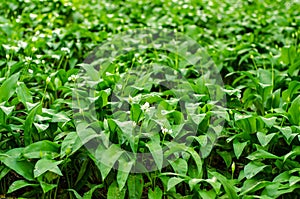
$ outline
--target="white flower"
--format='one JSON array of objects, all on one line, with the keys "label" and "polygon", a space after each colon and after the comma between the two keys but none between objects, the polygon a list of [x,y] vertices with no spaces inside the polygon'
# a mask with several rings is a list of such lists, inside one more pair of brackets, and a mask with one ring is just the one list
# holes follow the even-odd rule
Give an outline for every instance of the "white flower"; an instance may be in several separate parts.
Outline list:
[{"label": "white flower", "polygon": [[141,109],[146,112],[149,111],[150,104],[147,102],[145,104],[141,106]]},{"label": "white flower", "polygon": [[32,58],[30,57],[25,57],[25,61],[28,62],[32,60]]},{"label": "white flower", "polygon": [[74,83],[77,79],[78,78],[77,75],[71,75],[68,79],[68,81],[73,81]]},{"label": "white flower", "polygon": [[51,57],[58,60],[59,58],[60,60],[60,56],[58,55],[52,55]]},{"label": "white flower", "polygon": [[168,129],[163,127],[161,127],[162,133],[165,134],[172,134],[173,133],[172,129]]},{"label": "white flower", "polygon": [[32,38],[32,42],[34,42],[38,40],[38,37],[34,36]]},{"label": "white flower", "polygon": [[28,44],[26,43],[28,42],[18,41],[18,46],[24,49],[26,48]]},{"label": "white flower", "polygon": [[70,49],[65,47],[64,47],[60,49],[62,50],[61,51],[68,53],[70,53]]},{"label": "white flower", "polygon": [[29,16],[31,19],[32,20],[33,20],[39,15],[32,13],[30,13]]}]

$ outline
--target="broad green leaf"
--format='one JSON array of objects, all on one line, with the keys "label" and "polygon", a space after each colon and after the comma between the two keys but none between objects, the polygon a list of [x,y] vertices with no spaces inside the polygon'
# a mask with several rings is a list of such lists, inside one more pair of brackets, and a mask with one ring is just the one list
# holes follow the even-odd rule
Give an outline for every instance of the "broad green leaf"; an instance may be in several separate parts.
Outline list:
[{"label": "broad green leaf", "polygon": [[131,120],[136,122],[137,123],[139,122],[142,117],[143,119],[144,114],[142,110],[140,105],[138,104],[132,104],[130,110],[130,114]]},{"label": "broad green leaf", "polygon": [[37,158],[37,159],[45,157],[48,158],[55,158],[59,156],[59,151],[60,145],[56,143],[46,140],[42,140],[44,141],[39,141],[31,144],[24,148],[23,152],[22,150],[22,155],[27,158],[30,159]]},{"label": "broad green leaf", "polygon": [[241,115],[235,114],[235,122],[238,127],[243,130],[247,133],[250,134],[255,132],[256,130],[256,118],[254,116],[248,115]]},{"label": "broad green leaf", "polygon": [[119,163],[117,177],[118,187],[119,185],[120,191],[124,188],[124,187],[128,178],[129,174],[134,163],[134,161],[132,160],[127,161],[122,155],[119,159]]},{"label": "broad green leaf", "polygon": [[278,130],[279,129],[282,134],[283,134],[285,139],[288,144],[290,144],[293,140],[298,134],[292,132],[292,130],[290,126],[281,127],[275,126]]},{"label": "broad green leaf", "polygon": [[280,182],[281,183],[290,181],[289,180],[291,175],[290,175],[289,171],[284,171],[286,172],[283,172],[276,176],[273,180],[273,182]]},{"label": "broad green leaf", "polygon": [[295,156],[299,156],[300,154],[300,146],[297,146],[295,147],[288,153],[284,156],[283,160],[285,163],[286,160]]},{"label": "broad green leaf", "polygon": [[39,159],[35,165],[34,172],[34,177],[36,178],[40,176],[48,171],[50,171],[59,175],[62,176],[62,174],[58,166],[62,161],[63,160],[59,161],[44,159],[40,159],[40,161]]},{"label": "broad green leaf", "polygon": [[214,190],[207,190],[209,191],[205,190],[199,190],[198,192],[201,197],[201,198],[206,199],[215,199],[217,196]]},{"label": "broad green leaf", "polygon": [[169,150],[167,150],[164,154],[165,158],[166,158],[170,157],[168,156],[176,152],[188,152],[192,157],[197,167],[197,176],[195,177],[201,177],[202,173],[202,161],[200,156],[193,148],[185,146],[186,145],[172,142],[167,142],[169,143],[164,143],[168,146]]},{"label": "broad green leaf", "polygon": [[173,161],[171,160],[169,161],[175,173],[182,174],[182,175],[186,175],[186,174],[188,170],[188,164],[186,160],[181,158],[179,158]]},{"label": "broad green leaf", "polygon": [[1,153],[0,155],[0,159],[3,164],[4,164],[9,168],[13,170],[17,173],[23,177],[28,180],[34,180],[33,175],[33,171],[34,167],[33,163],[30,162],[26,160],[20,160],[20,155],[24,149],[25,148],[15,148],[10,150],[5,153]]},{"label": "broad green leaf", "polygon": [[65,112],[58,112],[60,113],[56,113],[54,114],[52,119],[51,122],[58,123],[56,122],[60,122],[64,123],[67,122],[71,120],[71,118],[69,118]]},{"label": "broad green leaf", "polygon": [[44,124],[34,123],[33,123],[36,128],[38,131],[38,133],[41,133],[47,130],[49,126],[49,123]]},{"label": "broad green leaf", "polygon": [[66,155],[71,155],[73,154],[82,147],[83,144],[82,143],[77,133],[75,132],[71,132],[67,134],[67,135],[64,139],[61,144],[61,149],[60,154],[62,158]]},{"label": "broad green leaf", "polygon": [[226,151],[217,151],[217,153],[221,156],[225,163],[227,168],[229,168],[232,162],[232,158],[230,153]]},{"label": "broad green leaf", "polygon": [[225,191],[228,198],[237,199],[238,199],[237,191],[235,189],[231,182],[225,177],[217,172],[210,172],[211,175],[216,177],[219,182],[220,180],[220,182],[224,188]]},{"label": "broad green leaf", "polygon": [[43,193],[46,193],[51,190],[57,187],[57,184],[49,184],[45,182],[41,181],[40,184],[41,188],[42,186]]},{"label": "broad green leaf", "polygon": [[300,177],[298,176],[291,176],[291,178],[289,180],[289,186],[292,186],[300,182]]},{"label": "broad green leaf", "polygon": [[259,118],[265,123],[268,128],[271,128],[275,123],[277,118],[275,117],[268,118],[262,117]]},{"label": "broad green leaf", "polygon": [[34,121],[36,115],[41,109],[41,104],[39,104],[35,106],[29,113],[25,121],[24,128],[24,138],[25,146],[27,146],[32,143],[32,137],[31,132],[32,134],[32,125]]},{"label": "broad green leaf", "polygon": [[112,168],[119,159],[121,155],[122,155],[124,151],[116,145],[114,144],[112,144],[108,149],[100,150],[102,151],[97,151],[96,156],[99,161],[99,157],[100,159],[100,170],[102,177],[103,181],[104,180]]},{"label": "broad green leaf", "polygon": [[258,150],[254,152],[247,156],[248,159],[250,160],[265,159],[280,159],[279,157],[268,152],[264,150]]},{"label": "broad green leaf", "polygon": [[256,134],[258,139],[260,143],[263,147],[267,146],[272,139],[276,134],[277,133],[272,133],[267,135],[261,132],[257,132],[257,134]]},{"label": "broad green leaf", "polygon": [[300,85],[299,81],[291,81],[288,86],[288,89],[282,92],[282,97],[284,101],[290,103],[292,99],[294,94],[295,95],[300,89]]},{"label": "broad green leaf", "polygon": [[271,184],[272,184],[272,182],[266,181],[258,181],[255,179],[249,179],[245,181],[242,188],[241,187],[241,191],[240,196],[241,196],[245,195],[249,193],[253,193]]},{"label": "broad green leaf", "polygon": [[19,101],[23,103],[23,105],[28,109],[26,110],[30,110],[30,109],[27,104],[29,101],[29,103],[33,103],[32,96],[30,92],[26,86],[23,82],[21,82],[18,84],[18,88],[17,86],[16,91]]},{"label": "broad green leaf", "polygon": [[115,181],[109,186],[107,194],[107,199],[123,199],[125,198],[126,190],[127,189],[122,189],[121,191],[117,185],[116,181]]},{"label": "broad green leaf", "polygon": [[6,80],[3,83],[0,87],[0,94],[1,92],[0,98],[0,102],[7,101],[8,101],[10,97],[14,94],[16,90],[17,84],[18,78],[19,80],[20,73],[17,73],[11,76]]},{"label": "broad green leaf", "polygon": [[249,179],[250,179],[267,167],[269,165],[266,165],[262,163],[254,161],[251,161],[251,162],[247,164],[244,168],[244,173],[246,178]]},{"label": "broad green leaf", "polygon": [[161,189],[157,186],[156,186],[154,190],[150,189],[148,191],[148,199],[162,199],[163,195],[163,193]]},{"label": "broad green leaf", "polygon": [[14,181],[10,186],[7,192],[7,193],[11,193],[24,187],[30,186],[32,187],[36,187],[40,186],[37,184],[33,184],[28,182],[24,180],[17,180],[19,181]]},{"label": "broad green leaf", "polygon": [[127,183],[129,198],[134,198],[138,199],[141,198],[143,192],[144,186],[144,182],[143,175],[139,174],[131,174],[133,175],[129,175],[127,182]]},{"label": "broad green leaf", "polygon": [[10,106],[10,107],[5,106],[5,102],[4,102],[0,104],[0,107],[2,111],[7,115],[5,116],[9,116],[12,112],[15,107],[14,106]]},{"label": "broad green leaf", "polygon": [[233,147],[235,155],[237,158],[238,160],[241,155],[243,151],[247,144],[247,142],[239,142],[236,138],[233,142]]},{"label": "broad green leaf", "polygon": [[154,159],[155,162],[158,169],[159,170],[163,169],[162,168],[163,162],[163,151],[159,141],[159,139],[155,141],[153,140],[152,140],[147,143],[146,142],[146,146],[149,150]]},{"label": "broad green leaf", "polygon": [[299,117],[300,109],[300,95],[295,99],[294,99],[288,111],[290,120],[292,124],[300,126],[300,115]]},{"label": "broad green leaf", "polygon": [[167,191],[168,191],[173,188],[180,183],[184,181],[184,179],[176,177],[173,177],[169,179],[168,182],[167,187]]}]

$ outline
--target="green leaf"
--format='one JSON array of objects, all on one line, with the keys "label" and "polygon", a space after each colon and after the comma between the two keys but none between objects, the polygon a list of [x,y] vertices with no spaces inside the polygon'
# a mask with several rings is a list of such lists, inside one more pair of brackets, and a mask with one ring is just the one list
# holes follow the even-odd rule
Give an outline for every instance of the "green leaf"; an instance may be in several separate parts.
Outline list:
[{"label": "green leaf", "polygon": [[16,106],[11,106],[9,107],[5,106],[5,102],[2,102],[0,105],[1,110],[8,116],[10,115],[15,107]]},{"label": "green leaf", "polygon": [[186,174],[188,170],[188,165],[186,160],[181,158],[179,158],[174,161],[171,160],[169,161],[175,173],[182,174],[182,175],[186,175]]},{"label": "green leaf", "polygon": [[257,134],[256,134],[258,139],[260,143],[263,147],[267,146],[272,139],[276,134],[277,133],[272,133],[267,135],[261,132],[257,132]]},{"label": "green leaf", "polygon": [[17,73],[11,76],[6,80],[4,82],[1,86],[0,89],[0,94],[1,92],[0,98],[0,102],[7,101],[8,101],[10,97],[14,94],[17,86],[17,82],[19,78],[20,74],[21,73]]},{"label": "green leaf", "polygon": [[42,108],[41,104],[39,104],[35,106],[29,113],[25,121],[24,126],[24,138],[25,146],[27,146],[32,143],[32,134],[31,136],[32,130],[32,125],[34,121],[35,117],[39,110],[40,112],[41,110],[41,106]]},{"label": "green leaf", "polygon": [[76,190],[72,189],[67,189],[67,191],[71,191],[73,194],[74,192],[74,194],[76,198],[77,199],[82,199],[82,197],[78,194]]},{"label": "green leaf", "polygon": [[121,155],[122,155],[124,151],[116,145],[114,144],[113,144],[107,149],[106,149],[99,151],[97,149],[96,156],[99,161],[100,158],[100,170],[102,177],[103,181],[104,180],[112,168],[119,159]]},{"label": "green leaf", "polygon": [[141,106],[138,104],[132,104],[130,110],[130,112],[131,120],[137,123],[141,120],[140,119],[144,116],[142,109],[141,111]]},{"label": "green leaf", "polygon": [[201,198],[206,199],[215,199],[217,196],[214,190],[208,190],[210,191],[204,190],[199,190],[198,192],[201,197]]},{"label": "green leaf", "polygon": [[171,190],[173,188],[178,184],[184,181],[184,179],[176,177],[173,177],[169,179],[168,182],[167,187],[167,191]]},{"label": "green leaf", "polygon": [[42,186],[43,193],[46,193],[51,190],[55,188],[56,186],[57,188],[57,184],[49,184],[42,181],[40,183],[41,188]]},{"label": "green leaf", "polygon": [[242,188],[241,187],[241,191],[240,196],[241,196],[245,195],[249,193],[253,193],[273,183],[269,182],[270,181],[258,181],[255,179],[249,179],[245,181]]},{"label": "green leaf", "polygon": [[156,186],[154,190],[150,189],[149,188],[148,195],[148,199],[162,199],[163,195],[163,193],[161,189],[157,186]]},{"label": "green leaf", "polygon": [[289,109],[288,110],[289,118],[292,124],[294,124],[300,126],[300,119],[299,115],[300,111],[300,95],[295,99],[294,99]]},{"label": "green leaf", "polygon": [[289,186],[292,186],[298,183],[299,181],[300,183],[300,177],[298,176],[291,176],[291,178],[289,180]]},{"label": "green leaf", "polygon": [[226,151],[217,151],[217,153],[221,156],[225,163],[227,167],[228,168],[229,168],[232,162],[232,158],[230,153]]},{"label": "green leaf", "polygon": [[243,115],[235,114],[235,121],[237,122],[235,122],[238,127],[243,130],[248,134],[254,133],[255,132],[257,128],[256,127],[256,118],[254,116],[248,115]]},{"label": "green leaf", "polygon": [[0,167],[1,168],[0,171],[1,169],[0,176],[0,181],[4,176],[5,178],[6,174],[10,172],[10,168],[6,167],[8,166],[2,165]]},{"label": "green leaf", "polygon": [[64,139],[61,144],[61,149],[60,154],[62,158],[66,155],[70,155],[69,156],[73,154],[82,147],[83,144],[82,144],[81,140],[76,132],[71,132],[67,134],[67,135]]},{"label": "green leaf", "polygon": [[268,128],[272,128],[270,127],[274,126],[275,123],[277,118],[275,117],[267,118],[263,117],[259,117],[266,125]]},{"label": "green leaf", "polygon": [[11,193],[15,191],[24,187],[30,186],[32,187],[36,187],[40,185],[36,184],[33,184],[28,182],[24,180],[17,180],[19,181],[14,181],[10,186],[7,192],[7,193]]},{"label": "green leaf", "polygon": [[234,199],[238,199],[237,191],[236,191],[234,187],[229,180],[222,175],[217,172],[209,172],[211,175],[216,177],[220,182],[224,188],[225,191],[228,198]]},{"label": "green leaf", "polygon": [[94,186],[88,191],[84,194],[83,199],[92,199],[93,194],[96,189],[103,188],[103,186],[101,183],[100,185],[96,185]]},{"label": "green leaf", "polygon": [[136,174],[134,175],[129,175],[127,183],[129,198],[133,198],[137,199],[141,198],[143,192],[144,184],[143,176],[140,174]]},{"label": "green leaf", "polygon": [[247,142],[239,142],[236,138],[233,142],[233,147],[235,155],[237,158],[238,160],[241,155],[243,151],[247,144]]},{"label": "green leaf", "polygon": [[290,126],[281,127],[275,126],[276,128],[280,130],[280,131],[284,136],[285,139],[288,144],[292,144],[291,143],[293,140],[298,134],[296,133],[292,133],[292,130]]},{"label": "green leaf", "polygon": [[62,161],[63,160],[59,161],[45,159],[41,159],[39,160],[38,160],[35,166],[34,171],[34,177],[36,178],[40,176],[45,173],[45,172],[50,171],[59,175],[62,176],[62,174],[58,166]]},{"label": "green leaf", "polygon": [[250,160],[265,159],[280,159],[279,157],[268,152],[264,150],[258,150],[252,153],[248,156],[246,157]]},{"label": "green leaf", "polygon": [[107,194],[107,199],[123,199],[125,198],[126,190],[127,189],[120,190],[118,186],[117,185],[116,181],[112,181],[114,182],[109,186]]},{"label": "green leaf", "polygon": [[159,139],[157,140],[152,140],[147,143],[146,142],[146,146],[149,150],[153,157],[155,162],[158,169],[159,170],[161,170],[163,165],[163,153],[162,148],[159,141],[160,141]]},{"label": "green leaf", "polygon": [[60,145],[56,143],[46,140],[42,140],[44,141],[39,141],[31,144],[26,147],[25,148],[22,153],[23,156],[29,159],[37,158],[38,159],[45,157],[50,158],[55,158],[59,156],[59,151]]},{"label": "green leaf", "polygon": [[27,109],[28,111],[29,109],[29,108],[27,104],[29,101],[29,103],[33,103],[32,95],[31,94],[26,86],[23,82],[20,82],[18,85],[17,89],[16,87],[16,92],[19,100]]},{"label": "green leaf", "polygon": [[284,156],[283,161],[284,162],[289,158],[291,158],[295,156],[299,156],[300,154],[300,146],[297,146],[295,147],[288,153]]},{"label": "green leaf", "polygon": [[251,161],[251,162],[247,164],[244,168],[244,173],[246,178],[249,179],[250,179],[260,172],[265,168],[268,166],[262,163],[254,161]]},{"label": "green leaf", "polygon": [[119,160],[119,164],[117,176],[117,181],[120,189],[121,191],[124,187],[128,178],[129,174],[134,163],[134,161],[132,160],[128,161],[124,159],[122,155]]},{"label": "green leaf", "polygon": [[34,165],[26,160],[20,160],[20,155],[24,149],[25,148],[15,148],[10,150],[5,153],[1,153],[0,156],[0,161],[8,167],[13,170],[17,173],[23,177],[28,180],[34,180],[33,175],[33,171]]}]

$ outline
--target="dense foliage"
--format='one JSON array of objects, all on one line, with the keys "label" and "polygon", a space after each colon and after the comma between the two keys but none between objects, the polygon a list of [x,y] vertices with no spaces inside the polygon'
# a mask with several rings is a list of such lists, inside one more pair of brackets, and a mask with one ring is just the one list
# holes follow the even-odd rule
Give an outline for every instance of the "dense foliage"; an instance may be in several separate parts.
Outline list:
[{"label": "dense foliage", "polygon": [[[89,0],[59,0],[43,1],[16,0],[6,1],[2,0],[0,4],[0,102],[0,195],[8,197],[33,198],[148,198],[152,199],[163,198],[298,198],[300,194],[300,49],[300,8],[299,1],[250,0],[246,1],[186,0],[105,1]],[[205,49],[217,68],[224,85],[211,87],[214,83],[200,81],[203,74],[197,72],[193,66],[177,60],[176,54],[159,50],[148,50],[142,53],[133,52],[118,56],[116,60],[96,73],[96,93],[93,100],[96,112],[95,119],[92,124],[84,123],[76,126],[73,98],[77,75],[82,67],[88,70],[88,64],[82,64],[95,48],[120,33],[144,27],[173,30],[189,37]],[[193,91],[198,100],[189,116],[179,105],[185,93],[177,94],[159,81],[163,77],[173,84],[180,85],[181,81],[177,77],[159,69],[155,64],[167,65],[185,78],[185,84],[181,88]],[[146,162],[156,168],[149,171],[135,173],[130,171],[138,166],[122,149],[133,153],[151,153]],[[124,84],[124,75],[130,88],[118,99],[126,104],[128,108],[114,111],[113,90]],[[127,70],[148,64],[154,67],[147,73],[153,75],[146,81],[140,81],[135,74],[130,74]],[[108,139],[93,152],[83,145],[100,137],[93,127],[96,123],[103,131],[99,135]],[[153,131],[156,135],[140,137],[128,133],[135,126]],[[226,103],[222,108],[218,108],[210,92],[212,88],[222,93]],[[181,131],[188,123],[197,124],[197,128]],[[209,128],[217,121],[216,116],[224,120],[215,126],[224,128]],[[155,108],[160,114],[154,116],[152,112]],[[125,121],[132,120],[131,125]],[[188,145],[181,142],[183,138]]]}]

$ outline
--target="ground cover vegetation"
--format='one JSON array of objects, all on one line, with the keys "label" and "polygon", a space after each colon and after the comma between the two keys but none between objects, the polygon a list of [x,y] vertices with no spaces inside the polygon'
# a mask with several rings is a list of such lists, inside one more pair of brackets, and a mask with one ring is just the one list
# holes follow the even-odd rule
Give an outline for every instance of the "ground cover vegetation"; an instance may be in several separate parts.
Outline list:
[{"label": "ground cover vegetation", "polygon": [[[267,199],[300,197],[300,55],[300,1],[259,0],[237,1],[228,0],[220,1],[159,0],[131,1],[61,0],[41,1],[15,0],[7,1],[1,0],[0,7],[0,191],[2,197],[35,198],[148,198],[152,199],[165,198],[258,198]],[[93,151],[84,146],[99,136],[91,124],[76,125],[75,119],[78,112],[74,111],[73,95],[80,68],[90,69],[84,62],[95,48],[120,33],[146,27],[160,30],[167,29],[186,35],[205,49],[218,70],[223,83],[220,87],[212,82],[203,82],[203,75],[192,66],[178,59],[177,55],[163,50],[147,50],[141,53],[135,52],[120,55],[106,67],[101,68],[99,74],[95,73],[96,91],[93,100],[96,112],[93,123],[100,126],[103,143]],[[181,85],[181,80],[175,75],[161,70],[157,65],[166,65],[186,79],[181,88],[194,92],[197,102],[187,110],[194,110],[189,114],[179,106],[185,95],[176,95],[175,91],[164,86],[160,79],[165,79],[172,84]],[[124,75],[129,86],[120,99],[127,107],[113,112],[111,107],[117,107],[113,100],[113,89],[123,85]],[[133,157],[123,150],[136,154],[149,153],[145,165],[151,165],[152,171],[140,166],[146,172],[131,172],[133,168],[139,168]],[[152,65],[147,81],[141,81],[136,74],[130,74],[129,69],[138,68],[144,65]],[[143,129],[149,129],[157,134],[141,137],[128,133],[133,125]],[[211,91],[219,98],[226,98],[225,105],[219,110]],[[182,131],[188,123],[198,127]],[[190,144],[179,142],[183,139]],[[160,114],[153,114],[157,109]]]}]

